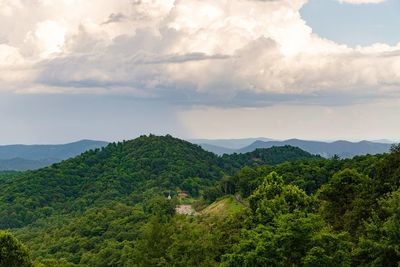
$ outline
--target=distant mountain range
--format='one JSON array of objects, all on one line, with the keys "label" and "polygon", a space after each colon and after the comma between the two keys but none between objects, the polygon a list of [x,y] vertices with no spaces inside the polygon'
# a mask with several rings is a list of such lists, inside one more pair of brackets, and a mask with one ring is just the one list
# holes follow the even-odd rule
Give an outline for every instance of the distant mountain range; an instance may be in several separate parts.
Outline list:
[{"label": "distant mountain range", "polygon": [[[337,155],[344,159],[358,155],[386,153],[390,150],[391,144],[386,140],[383,142],[377,142],[363,141],[359,142],[339,141],[333,142],[309,141],[294,139],[283,141],[279,141],[267,138],[258,138],[230,139],[202,139],[190,140],[191,143],[198,144],[204,149],[217,155],[252,152],[257,149],[262,148],[266,148],[288,146],[298,147],[307,152],[328,158]],[[0,146],[0,171],[9,171],[7,170],[21,171],[39,169],[76,156],[86,151],[106,146],[108,143],[103,141],[81,140],[82,141],[59,145],[8,145]]]},{"label": "distant mountain range", "polygon": [[81,140],[82,141],[59,145],[8,145],[0,146],[0,171],[9,170],[13,170],[20,171],[36,169],[48,166],[50,165],[64,160],[78,155],[88,150],[89,150],[106,146],[108,143],[103,141]]},{"label": "distant mountain range", "polygon": [[0,162],[0,171],[22,171],[38,169],[51,165],[60,161],[62,160],[57,159],[35,160],[24,159],[22,158],[15,158],[11,159],[1,159]]},{"label": "distant mountain range", "polygon": [[[307,152],[329,158],[337,155],[342,158],[348,158],[359,155],[374,154],[387,153],[390,149],[392,144],[366,141],[357,142],[341,141],[330,142],[314,141],[309,141],[296,139],[292,139],[283,141],[266,140],[257,140],[238,149],[229,145],[230,143],[239,144],[238,139],[233,140],[209,140],[212,142],[207,142],[207,140],[194,140],[194,142],[202,146],[204,149],[219,155],[225,154],[242,153],[250,152],[260,148],[270,148],[275,146],[277,147],[289,145],[290,146],[298,147]],[[245,142],[252,139],[239,139]],[[217,144],[228,144],[225,147]]]},{"label": "distant mountain range", "polygon": [[211,147],[220,147],[224,149],[229,149],[233,150],[240,149],[253,143],[257,141],[266,141],[264,142],[272,141],[276,141],[276,140],[268,138],[263,137],[260,137],[256,138],[252,138],[230,139],[197,139],[187,140],[190,142],[196,144],[203,145],[207,145]]},{"label": "distant mountain range", "polygon": [[210,152],[212,152],[218,155],[238,153],[238,149],[239,150],[254,143],[254,142],[261,141],[267,142],[270,141],[274,141],[274,139],[267,138],[261,137],[256,138],[252,138],[232,139],[195,139],[189,140],[189,142],[200,145],[204,149]]}]

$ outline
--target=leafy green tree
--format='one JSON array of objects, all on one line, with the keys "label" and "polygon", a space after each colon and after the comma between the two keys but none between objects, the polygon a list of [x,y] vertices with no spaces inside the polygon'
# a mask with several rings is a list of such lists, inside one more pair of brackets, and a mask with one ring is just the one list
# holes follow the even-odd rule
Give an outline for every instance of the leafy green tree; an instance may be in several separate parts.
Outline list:
[{"label": "leafy green tree", "polygon": [[214,202],[216,200],[220,197],[224,195],[224,193],[219,185],[219,184],[215,186],[212,186],[208,188],[203,191],[203,196],[206,200],[210,202]]},{"label": "leafy green tree", "polygon": [[200,193],[200,191],[202,187],[202,179],[198,177],[193,177],[185,179],[182,183],[181,186],[183,190],[188,192],[192,197],[198,197]]},{"label": "leafy green tree", "polygon": [[300,265],[308,250],[312,248],[312,237],[324,227],[324,222],[320,216],[310,213],[313,209],[314,204],[310,196],[294,185],[285,185],[283,178],[273,171],[266,177],[264,181],[249,198],[251,212],[249,218],[249,229],[243,231],[243,235],[238,244],[234,246],[231,253],[226,254],[223,258],[223,264],[226,266],[296,266]]},{"label": "leafy green tree", "polygon": [[396,191],[400,185],[400,144],[392,147],[391,152],[384,157],[377,165],[376,175],[374,177],[374,191],[378,196],[392,191]]},{"label": "leafy green tree", "polygon": [[175,220],[173,223],[173,232],[171,236],[172,242],[167,250],[169,265],[172,266],[179,266],[183,267],[190,266],[217,266],[216,258],[218,257],[218,249],[215,249],[215,245],[213,241],[213,235],[210,231],[207,224],[199,223],[195,221],[192,222],[183,220]]},{"label": "leafy green tree", "polygon": [[253,169],[249,167],[245,167],[239,171],[235,176],[236,182],[237,180],[237,185],[239,193],[244,197],[248,197],[256,188],[254,179],[258,178],[257,177],[255,169]]},{"label": "leafy green tree", "polygon": [[230,176],[224,175],[226,176],[223,176],[219,183],[222,190],[225,195],[227,195],[234,194],[236,190],[235,186],[235,182],[231,176]]},{"label": "leafy green tree", "polygon": [[267,176],[264,181],[249,198],[250,207],[252,211],[252,219],[254,223],[258,223],[267,224],[271,223],[276,216],[292,212],[296,210],[304,210],[309,208],[313,200],[303,191],[296,186],[292,185],[285,185],[282,177],[273,172]]},{"label": "leafy green tree", "polygon": [[226,254],[223,259],[225,266],[255,266],[298,266],[302,264],[303,260],[307,253],[313,246],[313,236],[323,228],[324,224],[323,220],[318,215],[303,213],[305,212],[297,211],[293,213],[279,215],[274,219],[272,224],[268,225],[259,225],[255,228],[251,230],[244,230],[242,239],[234,246],[232,253]]},{"label": "leafy green tree", "polygon": [[329,182],[321,188],[318,197],[321,201],[321,209],[323,217],[332,225],[335,230],[343,230],[355,233],[363,226],[363,221],[368,215],[368,209],[370,208],[367,204],[369,199],[368,192],[368,187],[371,183],[370,178],[357,172],[356,170],[350,169],[346,169],[335,174]]},{"label": "leafy green tree", "polygon": [[132,260],[131,261],[135,263],[134,266],[141,266],[145,267],[150,266],[167,266],[168,261],[167,249],[171,246],[172,242],[171,236],[172,234],[172,228],[171,224],[165,223],[160,220],[157,216],[154,216],[150,218],[150,221],[142,229],[142,236],[135,244],[134,250],[132,256],[131,254]]},{"label": "leafy green tree", "polygon": [[0,234],[0,267],[29,267],[33,266],[31,259],[30,254],[27,248],[10,233],[1,231]]},{"label": "leafy green tree", "polygon": [[340,233],[338,234],[334,233],[329,229],[324,229],[318,233],[314,234],[311,240],[312,248],[308,250],[307,254],[303,259],[304,266],[315,267],[322,267],[351,266],[351,257],[352,245],[353,245],[350,241],[350,235],[347,233]]},{"label": "leafy green tree", "polygon": [[160,218],[166,217],[168,218],[174,215],[175,211],[176,201],[172,199],[170,200],[163,196],[153,196],[153,197],[145,201],[144,206],[145,211]]},{"label": "leafy green tree", "polygon": [[360,239],[359,245],[356,251],[356,265],[373,266],[397,266],[400,262],[400,189],[399,189],[380,201],[379,206],[382,214],[375,214],[367,225],[366,233]]}]

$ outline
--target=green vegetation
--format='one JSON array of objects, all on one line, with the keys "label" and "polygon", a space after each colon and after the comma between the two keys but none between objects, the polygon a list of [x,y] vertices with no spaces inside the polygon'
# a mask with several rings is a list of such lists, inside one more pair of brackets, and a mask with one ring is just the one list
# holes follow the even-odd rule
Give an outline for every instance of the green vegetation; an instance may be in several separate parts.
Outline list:
[{"label": "green vegetation", "polygon": [[11,266],[28,267],[33,266],[28,249],[10,233],[6,232],[0,231],[0,266]]},{"label": "green vegetation", "polygon": [[264,149],[257,149],[251,152],[240,154],[235,153],[230,155],[225,154],[222,157],[224,164],[224,169],[228,170],[231,174],[246,166],[276,165],[281,163],[299,160],[321,159],[321,156],[316,156],[304,151],[299,148],[291,146],[286,145],[286,146],[275,147]]},{"label": "green vegetation", "polygon": [[133,141],[109,145],[105,148],[89,151],[76,158],[62,162],[41,170],[28,172],[0,188],[0,228],[18,228],[32,224],[42,219],[58,216],[82,215],[90,208],[108,206],[113,201],[134,205],[143,201],[154,194],[161,194],[174,190],[178,187],[187,187],[188,181],[192,181],[193,188],[209,186],[221,177],[223,171],[218,165],[218,157],[210,153],[204,151],[197,146],[168,136],[163,138],[153,136],[147,137],[143,136]]},{"label": "green vegetation", "polygon": [[203,215],[212,216],[220,216],[224,217],[237,214],[241,212],[245,209],[245,204],[243,204],[233,196],[227,196],[211,204],[201,211],[202,216]]},{"label": "green vegetation", "polygon": [[[324,159],[292,147],[265,149],[246,154],[219,157],[203,150],[198,146],[172,137],[143,136],[135,140],[109,145],[105,148],[87,152],[78,157],[40,170],[23,173],[0,173],[0,229],[7,229],[28,247],[37,266],[397,266],[400,262],[400,188],[400,147],[394,147],[390,154],[362,156],[343,160],[338,158]],[[1,251],[25,251],[16,258],[23,258],[30,265],[30,256],[19,242],[12,238],[15,245],[11,246],[0,243]],[[198,212],[192,216],[175,214],[175,208],[178,203],[191,204]],[[189,194],[188,198],[177,196],[183,190]]]},{"label": "green vegetation", "polygon": [[6,183],[10,181],[20,174],[19,172],[11,171],[0,171],[0,186],[2,183]]}]

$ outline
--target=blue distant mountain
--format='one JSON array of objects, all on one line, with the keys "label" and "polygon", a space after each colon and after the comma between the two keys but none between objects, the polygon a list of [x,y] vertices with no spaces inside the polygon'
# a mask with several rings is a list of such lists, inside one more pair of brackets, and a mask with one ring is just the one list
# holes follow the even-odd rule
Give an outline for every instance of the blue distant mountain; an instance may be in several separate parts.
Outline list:
[{"label": "blue distant mountain", "polygon": [[243,147],[248,146],[257,141],[274,141],[274,139],[267,138],[261,137],[256,138],[251,138],[229,139],[198,139],[188,140],[191,142],[199,145],[204,149],[218,155],[228,154],[232,154],[236,152]]},{"label": "blue distant mountain", "polygon": [[0,171],[5,170],[14,170],[18,171],[31,170],[45,167],[64,160],[78,155],[88,150],[94,149],[106,146],[108,143],[103,141],[81,140],[82,141],[59,145],[8,145],[0,146]]},{"label": "blue distant mountain", "polygon": [[[279,141],[273,141],[257,140],[239,149],[235,149],[230,147],[217,146],[215,142],[205,143],[200,144],[204,149],[219,155],[226,154],[251,152],[259,148],[267,148],[285,146],[287,145],[301,148],[303,150],[312,154],[320,155],[327,158],[332,157],[336,155],[342,158],[350,158],[358,155],[375,154],[379,154],[388,152],[393,144],[389,143],[384,143],[365,141],[358,142],[340,141],[330,142],[314,141],[310,141],[295,139],[289,139],[291,140]],[[224,143],[229,144],[228,139]]]},{"label": "blue distant mountain", "polygon": [[[341,141],[332,142],[308,141],[296,139],[292,139],[283,141],[278,141],[267,138],[246,138],[242,139],[217,139],[219,140],[203,139],[191,140],[191,142],[199,145],[204,149],[218,155],[251,152],[259,148],[266,148],[286,146],[287,145],[297,147],[312,154],[320,155],[327,158],[337,155],[343,158],[349,158],[357,155],[374,154],[378,154],[388,152],[392,144],[366,141],[357,142]],[[78,155],[88,150],[104,147],[108,142],[88,140],[82,140],[76,142],[58,145],[8,145],[0,146],[0,171],[10,170],[21,171],[39,169]]]}]

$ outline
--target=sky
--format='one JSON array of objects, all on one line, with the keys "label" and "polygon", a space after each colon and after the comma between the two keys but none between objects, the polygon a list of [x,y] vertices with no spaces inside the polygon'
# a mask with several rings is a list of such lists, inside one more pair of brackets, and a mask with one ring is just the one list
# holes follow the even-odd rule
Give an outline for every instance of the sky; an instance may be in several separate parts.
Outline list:
[{"label": "sky", "polygon": [[278,139],[298,138],[312,140],[357,140],[400,139],[400,15],[400,1],[396,0],[117,0],[0,0],[0,144],[64,143],[82,139],[113,141],[132,139],[142,134],[169,134],[186,139],[201,138],[221,138],[266,137]]}]

